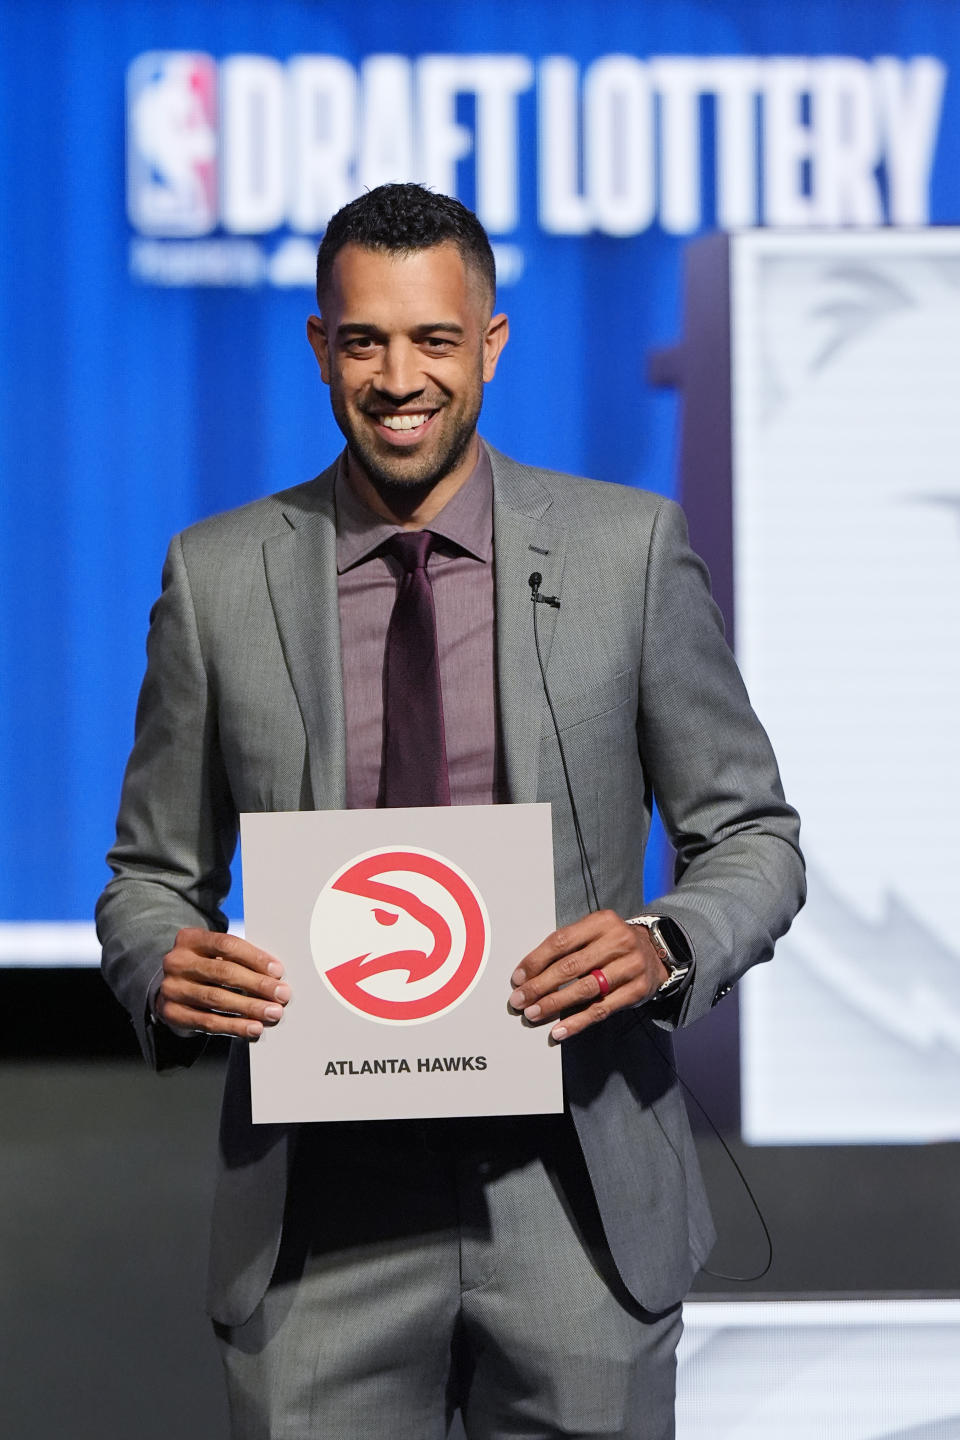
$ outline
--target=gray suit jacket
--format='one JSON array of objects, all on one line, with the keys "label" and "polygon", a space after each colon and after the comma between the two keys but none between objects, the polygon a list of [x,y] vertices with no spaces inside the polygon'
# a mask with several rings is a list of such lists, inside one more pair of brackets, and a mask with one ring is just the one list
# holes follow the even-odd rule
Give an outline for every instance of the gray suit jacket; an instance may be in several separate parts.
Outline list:
[{"label": "gray suit jacket", "polygon": [[[529,573],[540,570],[545,594],[562,594],[562,609],[540,607],[541,643],[585,837],[602,903],[625,916],[641,911],[643,858],[654,794],[677,853],[677,884],[647,905],[681,924],[696,960],[679,1019],[685,1024],[706,1013],[749,966],[768,957],[804,898],[797,818],[783,797],[770,744],[751,709],[709,593],[705,568],[688,547],[682,511],[651,493],[524,467],[493,451],[497,670],[504,753],[511,800],[552,802],[558,924],[588,909],[561,763],[533,650]],[[314,481],[196,525],[173,540],[151,621],[147,669],[110,863],[115,871],[97,907],[105,976],[133,1018],[144,1052],[154,1064],[190,1063],[203,1043],[179,1039],[148,1019],[147,1000],[161,960],[182,925],[226,928],[221,909],[240,811],[343,808],[345,768],[331,468]],[[642,1008],[616,1014],[563,1048],[565,1088],[615,1262],[634,1297],[654,1311],[678,1302],[712,1245],[713,1233],[679,1086],[660,1052],[670,1052],[669,1030]],[[250,1125],[247,1046],[233,1041],[223,1104],[220,1175],[213,1219],[209,1300],[212,1315],[240,1324],[256,1307],[275,1264],[296,1127]]]}]

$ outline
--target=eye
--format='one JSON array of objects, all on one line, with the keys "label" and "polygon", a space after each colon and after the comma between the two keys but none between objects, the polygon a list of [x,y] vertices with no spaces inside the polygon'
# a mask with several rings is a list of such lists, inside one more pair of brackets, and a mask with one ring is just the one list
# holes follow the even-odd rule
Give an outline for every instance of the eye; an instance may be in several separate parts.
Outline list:
[{"label": "eye", "polygon": [[398,915],[378,908],[373,910],[373,914],[378,923],[385,926],[390,926],[396,923],[399,917]]},{"label": "eye", "polygon": [[371,354],[376,346],[376,342],[372,336],[354,336],[347,339],[344,343],[344,348],[347,353],[353,356],[361,356]]},{"label": "eye", "polygon": [[443,336],[429,336],[422,342],[427,350],[433,354],[446,353],[453,348],[453,342],[449,337]]}]

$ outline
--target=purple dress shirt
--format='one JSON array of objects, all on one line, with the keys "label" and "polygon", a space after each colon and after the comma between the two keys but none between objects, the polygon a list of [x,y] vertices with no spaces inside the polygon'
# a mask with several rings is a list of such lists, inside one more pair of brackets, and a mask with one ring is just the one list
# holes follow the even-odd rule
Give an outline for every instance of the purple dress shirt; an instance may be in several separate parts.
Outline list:
[{"label": "purple dress shirt", "polygon": [[[489,458],[481,446],[480,458],[469,478],[427,527],[439,540],[427,563],[434,596],[451,804],[494,803],[504,798],[498,760],[494,631],[493,538],[493,483]],[[382,519],[365,505],[349,484],[342,458],[335,483],[339,617],[346,727],[346,808],[375,808],[377,800],[383,747],[384,657],[387,630],[401,572],[397,561],[374,552],[400,527]]]}]

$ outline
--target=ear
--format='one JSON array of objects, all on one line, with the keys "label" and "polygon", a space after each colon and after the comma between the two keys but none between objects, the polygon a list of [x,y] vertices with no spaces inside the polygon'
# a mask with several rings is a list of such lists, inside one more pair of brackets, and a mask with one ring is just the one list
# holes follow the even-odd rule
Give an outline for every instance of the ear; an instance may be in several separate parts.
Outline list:
[{"label": "ear", "polygon": [[506,313],[501,313],[492,317],[485,330],[483,340],[483,381],[487,382],[493,379],[500,355],[509,337],[509,322]]},{"label": "ear", "polygon": [[330,381],[330,359],[325,322],[320,316],[310,315],[307,321],[307,338],[317,360],[323,382],[329,385]]}]

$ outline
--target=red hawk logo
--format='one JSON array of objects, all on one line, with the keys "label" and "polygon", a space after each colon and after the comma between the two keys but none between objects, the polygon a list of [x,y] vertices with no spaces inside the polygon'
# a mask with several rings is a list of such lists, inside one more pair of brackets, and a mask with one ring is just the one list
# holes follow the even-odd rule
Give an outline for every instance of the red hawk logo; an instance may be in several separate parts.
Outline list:
[{"label": "red hawk logo", "polygon": [[314,963],[326,985],[342,1004],[370,1019],[393,1024],[420,1023],[446,1013],[463,1000],[479,979],[489,951],[489,922],[482,896],[467,876],[448,859],[417,848],[383,848],[353,858],[326,883],[314,907],[310,935]]}]

